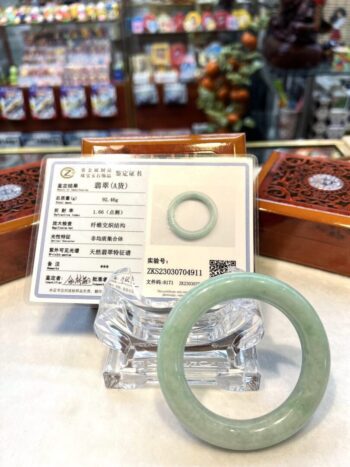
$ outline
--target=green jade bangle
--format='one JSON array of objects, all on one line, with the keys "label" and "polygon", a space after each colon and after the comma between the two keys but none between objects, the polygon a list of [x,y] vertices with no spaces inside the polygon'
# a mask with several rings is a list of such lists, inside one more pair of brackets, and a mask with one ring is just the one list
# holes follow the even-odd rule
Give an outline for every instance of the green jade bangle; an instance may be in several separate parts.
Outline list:
[{"label": "green jade bangle", "polygon": [[[158,376],[161,388],[170,408],[188,430],[201,439],[213,445],[237,451],[262,449],[286,440],[302,428],[316,410],[326,390],[330,368],[330,352],[326,334],[321,322],[312,306],[295,290],[286,284],[271,277],[252,273],[229,273],[207,280],[191,290],[176,304],[168,318],[161,335],[158,350]],[[203,406],[193,394],[185,378],[183,358],[184,349],[188,334],[195,323],[208,309],[220,303],[239,298],[249,298],[261,300],[274,306],[284,313],[296,329],[301,343],[302,353],[302,362],[300,375],[297,384],[287,400],[274,410],[267,414],[257,418],[242,420],[230,419],[214,413]]]},{"label": "green jade bangle", "polygon": [[[206,195],[202,193],[194,191],[190,191],[181,194],[174,198],[168,208],[167,214],[168,224],[171,230],[176,236],[185,240],[189,240],[191,241],[200,239],[206,237],[214,228],[217,222],[217,208],[214,202]],[[189,200],[195,200],[201,202],[208,208],[209,214],[209,221],[203,228],[193,231],[187,230],[181,227],[177,222],[175,218],[175,211],[181,203]]]}]

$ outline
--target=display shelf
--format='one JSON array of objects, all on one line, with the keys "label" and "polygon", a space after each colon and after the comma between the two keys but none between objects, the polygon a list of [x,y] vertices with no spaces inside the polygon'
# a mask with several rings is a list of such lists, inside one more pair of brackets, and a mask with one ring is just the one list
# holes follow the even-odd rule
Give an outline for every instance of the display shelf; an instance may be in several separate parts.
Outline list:
[{"label": "display shelf", "polygon": [[[150,0],[140,3],[131,0],[128,4],[128,8],[139,8],[143,7],[162,8],[167,8],[176,9],[180,7],[192,7],[196,6],[200,8],[202,6],[211,6],[215,7],[219,5],[220,0],[194,0],[170,1],[172,0],[158,1],[160,2]],[[270,6],[268,0],[260,0],[257,2],[252,1],[254,0],[235,0],[236,6],[249,5],[253,5],[256,3],[262,6]]]},{"label": "display shelf", "polygon": [[157,32],[153,33],[149,32],[137,33],[132,34],[136,37],[143,37],[147,38],[149,37],[166,36],[170,36],[175,35],[173,36],[196,35],[216,35],[221,33],[232,34],[232,35],[242,33],[247,30],[245,29],[233,30],[224,29],[226,30],[214,30],[208,31],[210,30],[187,31],[162,32]]},{"label": "display shelf", "polygon": [[26,4],[9,5],[3,8],[0,7],[0,24],[7,26],[25,24],[25,25],[40,24],[65,23],[76,23],[98,19],[99,21],[119,19],[121,3],[117,0],[106,0],[95,3],[73,2],[66,3],[45,2],[44,4],[37,2],[26,2]]},{"label": "display shelf", "polygon": [[[39,6],[30,5],[18,6],[10,6],[0,11],[0,38],[5,53],[2,58],[2,75],[8,77],[9,84],[17,83],[27,85],[20,82],[22,66],[29,69],[23,76],[34,75],[33,68],[39,68],[37,80],[44,74],[40,68],[52,69],[58,67],[57,76],[60,72],[60,67],[74,70],[78,65],[82,68],[86,60],[84,54],[91,55],[91,59],[86,64],[92,74],[90,64],[101,69],[106,66],[108,75],[117,52],[121,52],[122,46],[121,39],[122,21],[120,15],[121,3],[114,0],[110,0],[102,2],[86,4],[75,2],[68,5],[55,5],[51,3]],[[108,46],[101,50],[103,40],[108,42]],[[100,82],[102,77],[94,78],[93,84]],[[83,83],[90,84],[86,79]],[[57,81],[51,84],[61,84]],[[44,83],[33,83],[39,85]],[[78,80],[73,80],[78,84]]]},{"label": "display shelf", "polygon": [[[169,0],[161,1],[157,2],[157,1],[148,0],[144,2],[136,2],[132,0],[128,2],[127,7],[129,9],[136,9],[146,7],[150,7],[154,9],[160,9],[167,8],[171,9],[188,8],[196,8],[200,9],[203,7],[207,7],[209,6],[214,7],[218,7],[220,3],[220,0],[189,0],[173,1]],[[236,5],[248,5],[253,3],[252,0],[236,0]]]},{"label": "display shelf", "polygon": [[[216,6],[219,2],[219,0],[189,0],[175,1],[167,0],[158,2],[149,0],[145,2],[139,3],[135,1],[131,0],[129,3],[130,7],[135,8],[144,6],[147,7],[151,6],[152,7],[161,7],[159,8],[168,7],[172,8],[183,7],[190,7],[204,5],[211,5]],[[250,0],[243,2],[246,3],[250,3]]]},{"label": "display shelf", "polygon": [[94,116],[92,112],[91,101],[91,86],[84,87],[87,98],[86,102],[87,108],[87,117],[78,119],[66,118],[63,116],[60,104],[60,87],[53,87],[57,117],[50,120],[41,120],[35,119],[30,115],[29,100],[29,88],[23,88],[24,102],[26,117],[24,120],[1,120],[1,131],[9,132],[10,131],[24,131],[28,132],[49,131],[67,131],[90,130],[99,130],[125,128],[129,127],[130,116],[127,109],[127,83],[115,84],[117,95],[117,107],[118,111],[116,116],[110,117],[102,117]]},{"label": "display shelf", "polygon": [[308,69],[283,69],[270,66],[266,61],[264,67],[267,74],[274,77],[285,78],[292,77],[299,78],[313,78],[319,76],[325,75],[334,76],[343,76],[349,78],[350,76],[349,71],[337,70],[332,69],[332,64],[328,62],[321,65],[317,67]]},{"label": "display shelf", "polygon": [[14,28],[29,27],[52,26],[68,26],[73,24],[76,25],[80,25],[103,24],[120,24],[120,19],[101,20],[97,19],[92,20],[80,21],[54,21],[50,22],[48,21],[28,23],[8,24],[0,24],[0,29]]}]

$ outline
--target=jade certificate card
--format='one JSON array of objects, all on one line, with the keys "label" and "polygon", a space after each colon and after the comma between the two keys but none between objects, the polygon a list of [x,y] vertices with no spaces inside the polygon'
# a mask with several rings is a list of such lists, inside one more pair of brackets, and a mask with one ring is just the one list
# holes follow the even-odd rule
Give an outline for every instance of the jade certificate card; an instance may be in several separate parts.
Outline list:
[{"label": "jade certificate card", "polygon": [[32,301],[98,304],[105,283],[114,272],[126,268],[132,273],[134,285],[144,296],[161,298],[180,297],[195,285],[210,277],[230,271],[235,268],[245,271],[254,271],[254,220],[253,157],[138,158],[111,155],[91,158],[50,158],[46,160],[38,236],[36,240],[30,295]]}]

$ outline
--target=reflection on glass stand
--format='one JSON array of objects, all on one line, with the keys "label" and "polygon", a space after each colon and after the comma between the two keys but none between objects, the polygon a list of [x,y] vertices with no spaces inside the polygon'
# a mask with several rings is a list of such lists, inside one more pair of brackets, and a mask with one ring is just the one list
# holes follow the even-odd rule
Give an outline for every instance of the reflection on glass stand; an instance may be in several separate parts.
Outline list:
[{"label": "reflection on glass stand", "polygon": [[[165,321],[169,313],[176,302],[176,298],[162,299],[152,299],[141,296],[134,285],[134,279],[129,269],[124,268],[114,273],[106,284],[100,303],[94,327],[98,337],[109,349],[103,374],[106,387],[129,389],[141,387],[148,383],[157,383],[157,343]],[[259,390],[260,374],[258,370],[256,346],[263,336],[263,323],[257,303],[253,300],[240,299],[224,303],[210,310],[195,325],[188,339],[184,355],[185,372],[189,383],[195,385],[210,385],[233,391],[244,391]]]}]

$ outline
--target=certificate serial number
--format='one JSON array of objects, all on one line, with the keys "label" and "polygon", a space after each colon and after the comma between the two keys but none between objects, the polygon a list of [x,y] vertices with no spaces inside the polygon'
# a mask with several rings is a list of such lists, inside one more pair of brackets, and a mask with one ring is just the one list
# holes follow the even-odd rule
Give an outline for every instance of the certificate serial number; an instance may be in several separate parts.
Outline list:
[{"label": "certificate serial number", "polygon": [[171,268],[154,268],[151,267],[147,268],[147,275],[165,275],[186,276],[196,276],[201,277],[202,275],[202,271],[201,269]]}]

